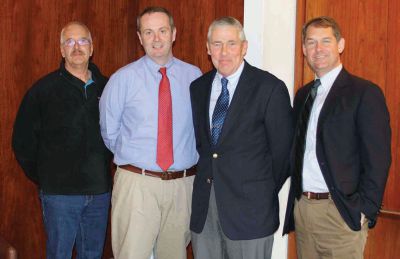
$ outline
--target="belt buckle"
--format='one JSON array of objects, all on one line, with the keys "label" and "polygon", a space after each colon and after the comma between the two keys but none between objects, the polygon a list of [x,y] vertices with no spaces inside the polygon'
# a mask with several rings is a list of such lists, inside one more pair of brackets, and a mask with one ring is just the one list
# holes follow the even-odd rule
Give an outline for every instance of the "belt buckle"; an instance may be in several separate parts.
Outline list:
[{"label": "belt buckle", "polygon": [[307,199],[310,200],[311,198],[311,192],[307,192]]},{"label": "belt buckle", "polygon": [[163,171],[161,174],[161,179],[164,180],[169,180],[169,176],[170,176],[168,172],[169,171]]}]

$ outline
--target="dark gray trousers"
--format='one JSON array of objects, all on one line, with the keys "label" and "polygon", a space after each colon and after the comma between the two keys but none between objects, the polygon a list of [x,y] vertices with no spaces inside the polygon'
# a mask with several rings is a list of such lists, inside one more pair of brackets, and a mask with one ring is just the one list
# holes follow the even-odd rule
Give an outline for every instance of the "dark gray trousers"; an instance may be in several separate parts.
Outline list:
[{"label": "dark gray trousers", "polygon": [[209,206],[206,222],[203,231],[198,234],[192,231],[192,244],[195,259],[270,259],[271,257],[273,242],[273,235],[258,239],[248,240],[232,240],[226,237],[221,228],[219,220],[215,197],[214,187],[212,186],[211,190]]}]

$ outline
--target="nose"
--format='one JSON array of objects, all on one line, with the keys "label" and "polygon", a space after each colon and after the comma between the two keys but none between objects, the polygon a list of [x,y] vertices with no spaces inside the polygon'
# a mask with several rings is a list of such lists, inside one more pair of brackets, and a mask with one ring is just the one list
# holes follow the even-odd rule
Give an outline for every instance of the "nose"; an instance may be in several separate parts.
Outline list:
[{"label": "nose", "polygon": [[154,34],[154,41],[159,41],[160,39],[159,33],[158,32]]},{"label": "nose", "polygon": [[319,42],[317,42],[315,46],[316,50],[316,51],[320,51],[322,48],[322,44]]},{"label": "nose", "polygon": [[223,45],[222,43],[222,47],[221,51],[222,55],[226,55],[227,53],[228,47],[226,43],[224,43]]},{"label": "nose", "polygon": [[80,46],[77,41],[76,41],[73,47],[74,49],[78,49]]}]

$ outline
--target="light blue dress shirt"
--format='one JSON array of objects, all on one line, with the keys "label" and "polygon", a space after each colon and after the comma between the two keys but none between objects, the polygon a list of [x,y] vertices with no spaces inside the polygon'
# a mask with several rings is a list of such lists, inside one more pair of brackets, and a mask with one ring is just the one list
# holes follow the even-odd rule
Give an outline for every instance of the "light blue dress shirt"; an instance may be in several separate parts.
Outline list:
[{"label": "light blue dress shirt", "polygon": [[[100,102],[100,121],[101,131],[105,144],[114,154],[114,162],[118,165],[130,164],[143,169],[155,171],[162,171],[156,162],[158,122],[158,89],[162,76],[159,70],[161,66],[157,64],[146,55],[138,60],[120,69],[112,75],[103,92]],[[200,69],[173,57],[165,66],[170,83],[172,99],[173,129],[173,148],[174,162],[168,170],[174,171],[187,169],[197,163],[198,155],[196,149],[189,90],[190,83],[201,75]]]}]

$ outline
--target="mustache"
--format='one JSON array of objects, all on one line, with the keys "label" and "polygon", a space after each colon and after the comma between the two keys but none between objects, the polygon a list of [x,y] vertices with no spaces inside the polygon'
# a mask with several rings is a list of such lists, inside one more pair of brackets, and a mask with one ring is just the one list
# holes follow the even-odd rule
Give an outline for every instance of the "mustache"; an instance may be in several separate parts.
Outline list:
[{"label": "mustache", "polygon": [[73,50],[74,51],[70,54],[74,55],[78,54],[82,55],[85,54],[82,50],[77,49]]}]

